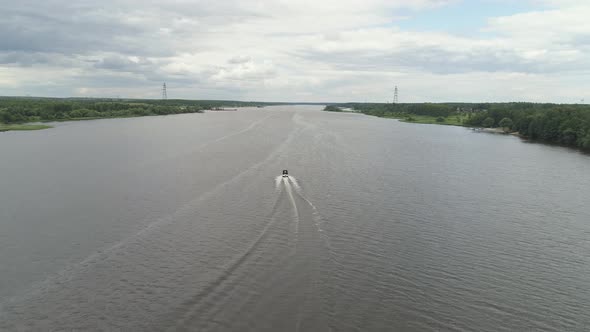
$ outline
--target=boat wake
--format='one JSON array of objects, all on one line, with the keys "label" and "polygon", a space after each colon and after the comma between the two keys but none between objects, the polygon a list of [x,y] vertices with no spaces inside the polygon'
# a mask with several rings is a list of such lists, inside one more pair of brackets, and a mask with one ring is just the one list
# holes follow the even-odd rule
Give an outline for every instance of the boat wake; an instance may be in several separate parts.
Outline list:
[{"label": "boat wake", "polygon": [[[295,194],[305,202],[313,211],[314,221],[316,225],[319,232],[323,232],[322,225],[324,223],[324,219],[321,216],[316,206],[312,202],[304,193],[302,188],[294,176],[290,176],[286,178],[286,183],[289,187],[290,190],[292,184]],[[280,184],[279,180],[282,177],[278,176],[277,179],[277,188]]]},{"label": "boat wake", "polygon": [[[268,217],[268,223],[251,245],[230,264],[224,268],[222,273],[199,293],[183,305],[182,315],[174,319],[170,329],[175,331],[192,330],[206,331],[213,330],[265,330],[268,326],[260,326],[258,322],[265,322],[278,330],[325,330],[326,319],[323,315],[322,302],[319,297],[323,262],[326,252],[319,233],[314,224],[317,218],[315,209],[309,200],[305,198],[301,187],[293,176],[277,176],[274,180],[276,198]],[[241,320],[237,317],[251,317],[249,321]]]}]

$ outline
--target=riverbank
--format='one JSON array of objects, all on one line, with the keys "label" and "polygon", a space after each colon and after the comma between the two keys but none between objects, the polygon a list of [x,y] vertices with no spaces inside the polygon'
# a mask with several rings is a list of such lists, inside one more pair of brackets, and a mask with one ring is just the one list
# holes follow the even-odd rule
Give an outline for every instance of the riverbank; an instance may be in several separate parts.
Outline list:
[{"label": "riverbank", "polygon": [[526,138],[519,133],[520,132],[507,131],[502,128],[487,128],[475,127],[471,127],[472,130],[484,132],[489,133],[497,134],[512,135],[521,137]]},{"label": "riverbank", "polygon": [[181,100],[177,99],[163,100],[133,99],[97,99],[75,98],[46,98],[24,97],[0,97],[0,131],[19,130],[34,130],[51,128],[37,123],[63,121],[70,121],[117,118],[196,113],[203,113],[207,110],[235,110],[239,107],[259,107],[269,105],[269,103],[232,101],[204,100]]},{"label": "riverbank", "polygon": [[[430,124],[445,125],[466,127],[476,131],[495,134],[512,135],[517,136],[523,138],[527,138],[518,132],[507,132],[502,128],[494,128],[476,127],[466,124],[467,116],[461,115],[445,117],[445,118],[431,116],[417,115],[401,115],[391,115],[377,116],[379,117],[400,120],[398,121],[403,122],[421,124]],[[442,119],[444,121],[439,121]]]},{"label": "riverbank", "polygon": [[[80,121],[94,120],[107,119],[114,119],[135,118],[140,117],[170,115],[172,114],[149,114],[147,115],[132,115],[110,116],[96,117],[98,116],[88,117],[62,118],[50,120],[40,120],[39,122],[43,123],[48,122],[57,122]],[[0,132],[13,131],[38,130],[53,128],[53,126],[41,124],[22,123],[16,124],[11,123],[11,124],[0,123]],[[203,110],[195,111],[184,113],[173,113],[176,114],[203,113],[206,111],[237,111],[237,109],[223,109],[219,110]]]},{"label": "riverbank", "polygon": [[490,128],[476,126],[469,124],[467,120],[470,117],[463,115],[443,117],[444,121],[437,121],[438,117],[420,115],[398,114],[387,113],[382,115],[370,114],[359,112],[368,115],[389,119],[395,119],[402,122],[421,124],[431,124],[457,126],[464,127],[473,131],[478,132],[499,135],[512,135],[529,142],[533,142],[555,146],[575,149],[588,154],[588,150],[582,147],[577,146],[573,146],[570,144],[555,142],[549,140],[537,139],[532,139],[523,134],[518,131],[511,130],[507,131],[503,128],[498,127]]},{"label": "riverbank", "polygon": [[530,140],[580,148],[590,152],[590,105],[584,104],[559,104],[521,103],[516,102],[512,103],[406,103],[402,104],[382,103],[349,103],[337,105],[341,107],[351,107],[365,114],[389,118],[396,118],[402,121],[420,123],[454,125],[469,127],[503,128],[510,132],[518,132],[520,136]]},{"label": "riverbank", "polygon": [[400,122],[404,122],[420,124],[428,124],[447,125],[469,127],[466,123],[468,118],[466,115],[460,114],[452,115],[444,117],[438,116],[420,115],[404,113],[394,113],[372,114],[349,108],[350,112],[361,113],[378,117],[399,120]]},{"label": "riverbank", "polygon": [[361,113],[361,112],[348,107],[342,107],[331,105],[327,105],[323,110],[324,111],[331,112],[335,112],[354,113]]},{"label": "riverbank", "polygon": [[[13,131],[39,130],[53,128],[53,126],[49,125],[41,124],[33,123],[35,124],[28,123],[10,124],[0,123],[0,132]],[[140,115],[131,115],[127,116],[122,116],[100,117],[88,117],[68,118],[64,118],[52,120],[40,120],[41,123],[57,122],[80,121],[108,119],[132,118],[141,117],[145,117]],[[158,115],[144,115],[147,116],[160,116]]]},{"label": "riverbank", "polygon": [[0,132],[13,131],[37,130],[52,128],[52,126],[39,124],[6,124],[0,123]]},{"label": "riverbank", "polygon": [[402,122],[405,122],[421,124],[434,124],[443,125],[462,126],[466,126],[464,123],[467,117],[462,115],[458,116],[438,117],[423,115],[394,114],[392,115],[379,116],[386,118],[397,119]]}]

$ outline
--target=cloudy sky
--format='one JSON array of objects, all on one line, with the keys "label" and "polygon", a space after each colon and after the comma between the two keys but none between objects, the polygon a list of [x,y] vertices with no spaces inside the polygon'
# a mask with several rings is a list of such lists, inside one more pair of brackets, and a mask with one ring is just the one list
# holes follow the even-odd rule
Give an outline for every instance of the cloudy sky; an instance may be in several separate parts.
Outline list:
[{"label": "cloudy sky", "polygon": [[160,98],[162,82],[167,82],[169,98],[283,101],[391,101],[395,84],[400,87],[400,102],[447,101],[527,101],[575,103],[590,97],[590,1],[586,0],[177,0],[76,0],[0,0],[0,95]]}]

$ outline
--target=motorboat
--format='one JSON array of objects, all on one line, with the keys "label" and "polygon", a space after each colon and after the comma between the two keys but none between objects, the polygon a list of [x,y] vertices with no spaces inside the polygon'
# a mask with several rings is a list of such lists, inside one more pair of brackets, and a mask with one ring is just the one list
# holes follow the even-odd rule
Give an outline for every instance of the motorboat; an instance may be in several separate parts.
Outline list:
[{"label": "motorboat", "polygon": [[283,178],[284,177],[288,177],[288,170],[283,170],[282,173]]}]

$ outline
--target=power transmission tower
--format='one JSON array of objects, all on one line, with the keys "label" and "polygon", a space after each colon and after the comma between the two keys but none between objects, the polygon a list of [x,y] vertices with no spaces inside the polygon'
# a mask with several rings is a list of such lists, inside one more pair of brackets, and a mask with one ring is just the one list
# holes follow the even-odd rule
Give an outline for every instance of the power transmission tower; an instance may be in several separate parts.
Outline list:
[{"label": "power transmission tower", "polygon": [[166,83],[163,83],[162,92],[162,98],[163,100],[167,100],[167,92]]},{"label": "power transmission tower", "polygon": [[393,102],[394,104],[398,103],[398,88],[399,87],[395,86],[394,91],[394,95]]}]

